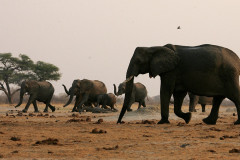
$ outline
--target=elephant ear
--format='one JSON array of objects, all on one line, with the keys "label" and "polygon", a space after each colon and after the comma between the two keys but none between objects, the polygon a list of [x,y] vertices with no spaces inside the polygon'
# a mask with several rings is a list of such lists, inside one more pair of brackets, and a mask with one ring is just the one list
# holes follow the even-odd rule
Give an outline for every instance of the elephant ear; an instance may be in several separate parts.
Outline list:
[{"label": "elephant ear", "polygon": [[172,50],[168,48],[164,47],[153,47],[149,49],[152,54],[152,56],[150,64],[151,76],[156,77],[154,76],[160,75],[163,73],[169,72],[170,71],[174,69],[175,69],[179,62],[179,56]]},{"label": "elephant ear", "polygon": [[80,86],[81,85],[80,89],[80,93],[89,93],[90,91],[93,87],[93,82],[89,80],[85,79],[83,80],[81,80],[80,84],[81,82]]}]

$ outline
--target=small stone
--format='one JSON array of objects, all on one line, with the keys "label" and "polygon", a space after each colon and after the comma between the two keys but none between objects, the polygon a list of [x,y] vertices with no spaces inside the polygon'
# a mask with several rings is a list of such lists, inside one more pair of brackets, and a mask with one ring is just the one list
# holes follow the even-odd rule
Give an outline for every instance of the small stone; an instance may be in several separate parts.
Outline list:
[{"label": "small stone", "polygon": [[99,124],[103,123],[103,119],[101,118],[99,119],[98,120],[98,121],[93,124]]},{"label": "small stone", "polygon": [[179,147],[184,148],[189,145],[191,144],[183,144]]},{"label": "small stone", "polygon": [[86,120],[86,122],[91,122],[91,118],[89,117],[87,117]]},{"label": "small stone", "polygon": [[36,114],[31,113],[30,112],[28,116],[32,117],[37,115],[34,115]]},{"label": "small stone", "polygon": [[240,149],[237,149],[233,148],[235,149],[229,150],[229,153],[240,153]]},{"label": "small stone", "polygon": [[99,130],[96,128],[95,127],[92,131],[92,133],[99,133]]},{"label": "small stone", "polygon": [[99,132],[100,133],[107,133],[107,131],[101,129]]},{"label": "small stone", "polygon": [[20,138],[18,137],[11,137],[10,140],[15,141],[20,141]]},{"label": "small stone", "polygon": [[18,151],[16,150],[11,153],[18,153]]}]

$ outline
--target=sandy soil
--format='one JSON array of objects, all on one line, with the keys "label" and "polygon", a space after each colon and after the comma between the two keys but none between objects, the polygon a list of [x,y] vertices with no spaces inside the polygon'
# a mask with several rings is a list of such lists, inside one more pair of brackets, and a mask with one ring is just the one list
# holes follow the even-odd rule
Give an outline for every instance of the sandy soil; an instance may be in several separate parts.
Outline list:
[{"label": "sandy soil", "polygon": [[[72,106],[63,109],[61,105],[57,106],[58,110],[53,113],[32,113],[32,105],[28,113],[20,114],[14,108],[7,105],[0,105],[0,157],[6,159],[218,159],[240,159],[240,125],[234,127],[233,123],[237,118],[234,107],[221,107],[219,118],[216,125],[207,125],[202,123],[201,119],[208,116],[210,109],[209,105],[206,113],[200,113],[200,106],[198,106],[198,112],[193,113],[192,119],[189,124],[185,124],[183,120],[176,117],[172,112],[172,105],[171,107],[170,120],[171,124],[160,125],[156,124],[160,118],[159,107],[153,106],[136,111],[127,113],[124,118],[125,124],[116,124],[117,119],[119,112],[115,113],[96,114],[90,113],[74,114],[70,112]],[[183,109],[187,111],[186,105]],[[23,104],[19,109],[23,109]],[[41,112],[44,107],[40,107]],[[136,105],[132,108],[136,109]]]}]

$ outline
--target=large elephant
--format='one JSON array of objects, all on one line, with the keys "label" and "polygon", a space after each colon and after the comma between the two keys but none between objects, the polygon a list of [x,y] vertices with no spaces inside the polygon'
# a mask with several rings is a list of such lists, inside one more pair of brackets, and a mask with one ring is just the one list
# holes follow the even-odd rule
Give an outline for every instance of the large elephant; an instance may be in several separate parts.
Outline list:
[{"label": "large elephant", "polygon": [[202,110],[202,112],[205,112],[205,106],[208,105],[212,105],[213,98],[211,97],[201,96],[195,95],[189,92],[188,94],[190,99],[189,106],[189,111],[192,112],[196,112],[195,106],[198,104],[201,104]]},{"label": "large elephant", "polygon": [[[146,107],[145,99],[147,96],[147,90],[145,86],[141,83],[137,82],[139,83],[134,83],[133,88],[132,94],[131,95],[131,99],[129,105],[127,109],[127,111],[132,111],[131,106],[134,102],[138,102],[139,103],[138,110],[141,106]],[[118,87],[118,91],[116,91],[116,86],[114,83],[114,94],[117,96],[124,94],[125,94],[126,88],[126,82],[122,82],[124,83],[120,83]]]},{"label": "large elephant", "polygon": [[99,105],[102,105],[102,108],[106,108],[106,106],[111,106],[109,107],[113,110],[117,110],[114,108],[114,105],[116,105],[116,96],[112,93],[108,93],[106,94],[101,94],[97,95],[97,107],[99,107]]},{"label": "large elephant", "polygon": [[65,107],[71,103],[74,96],[76,96],[76,100],[72,111],[81,111],[82,107],[83,104],[97,102],[97,95],[101,94],[105,94],[107,93],[107,89],[104,83],[100,81],[96,80],[91,80],[85,79],[81,80],[77,79],[75,80],[74,80],[71,87],[70,86],[69,93],[70,97],[68,101],[64,106]]},{"label": "large elephant", "polygon": [[25,107],[22,111],[25,112],[27,112],[30,105],[32,103],[34,107],[35,112],[39,112],[38,109],[36,101],[42,102],[46,104],[46,106],[44,110],[44,112],[48,112],[48,105],[52,111],[53,112],[55,111],[55,107],[50,104],[50,102],[54,93],[54,88],[50,82],[44,81],[26,80],[27,81],[23,81],[21,85],[20,95],[20,99],[19,103],[14,107],[19,107],[22,103],[23,99],[23,95],[27,92],[30,96],[27,103]]},{"label": "large elephant", "polygon": [[234,102],[237,108],[238,118],[234,124],[240,124],[240,92],[239,85],[240,63],[239,58],[232,50],[218,46],[207,44],[193,47],[168,44],[164,46],[148,47],[137,47],[130,61],[126,75],[126,90],[124,102],[121,112],[118,119],[118,123],[121,123],[122,118],[130,104],[131,100],[131,96],[133,89],[134,76],[138,76],[140,74],[144,74],[149,73],[149,77],[155,77],[159,75],[161,79],[160,97],[161,103],[161,120],[157,123],[161,124],[166,123],[170,123],[168,119],[169,117],[169,103],[172,93],[174,98],[174,113],[179,117],[184,119],[187,124],[191,118],[191,113],[183,113],[181,109],[182,103],[184,98],[188,92],[202,96],[209,96],[213,97],[213,104],[210,115],[202,121],[207,124],[216,124],[220,105],[224,98],[227,98]]}]

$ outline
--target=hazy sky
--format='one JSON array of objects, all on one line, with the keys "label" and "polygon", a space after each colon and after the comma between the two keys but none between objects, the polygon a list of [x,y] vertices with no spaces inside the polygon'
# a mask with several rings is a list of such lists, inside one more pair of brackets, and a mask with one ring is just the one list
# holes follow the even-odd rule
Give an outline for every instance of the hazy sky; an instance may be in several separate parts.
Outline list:
[{"label": "hazy sky", "polygon": [[[85,78],[93,80],[97,79],[103,81],[106,85],[109,92],[113,92],[113,83],[119,84],[125,79],[126,71],[134,50],[138,46],[148,46],[164,45],[168,43],[183,45],[197,45],[209,43],[223,46],[228,48],[240,55],[240,0],[0,0],[0,53],[10,52],[15,56],[22,54],[26,54],[36,62],[39,60],[54,64],[59,67],[63,77],[57,82],[52,82],[55,88],[55,94],[64,92],[62,85],[63,83],[69,88],[74,79],[81,79]],[[160,78],[149,79],[148,74],[140,75],[134,80],[145,84],[148,90],[149,96],[154,96],[159,94],[160,82]],[[176,30],[178,26],[182,26],[180,30]]]}]

